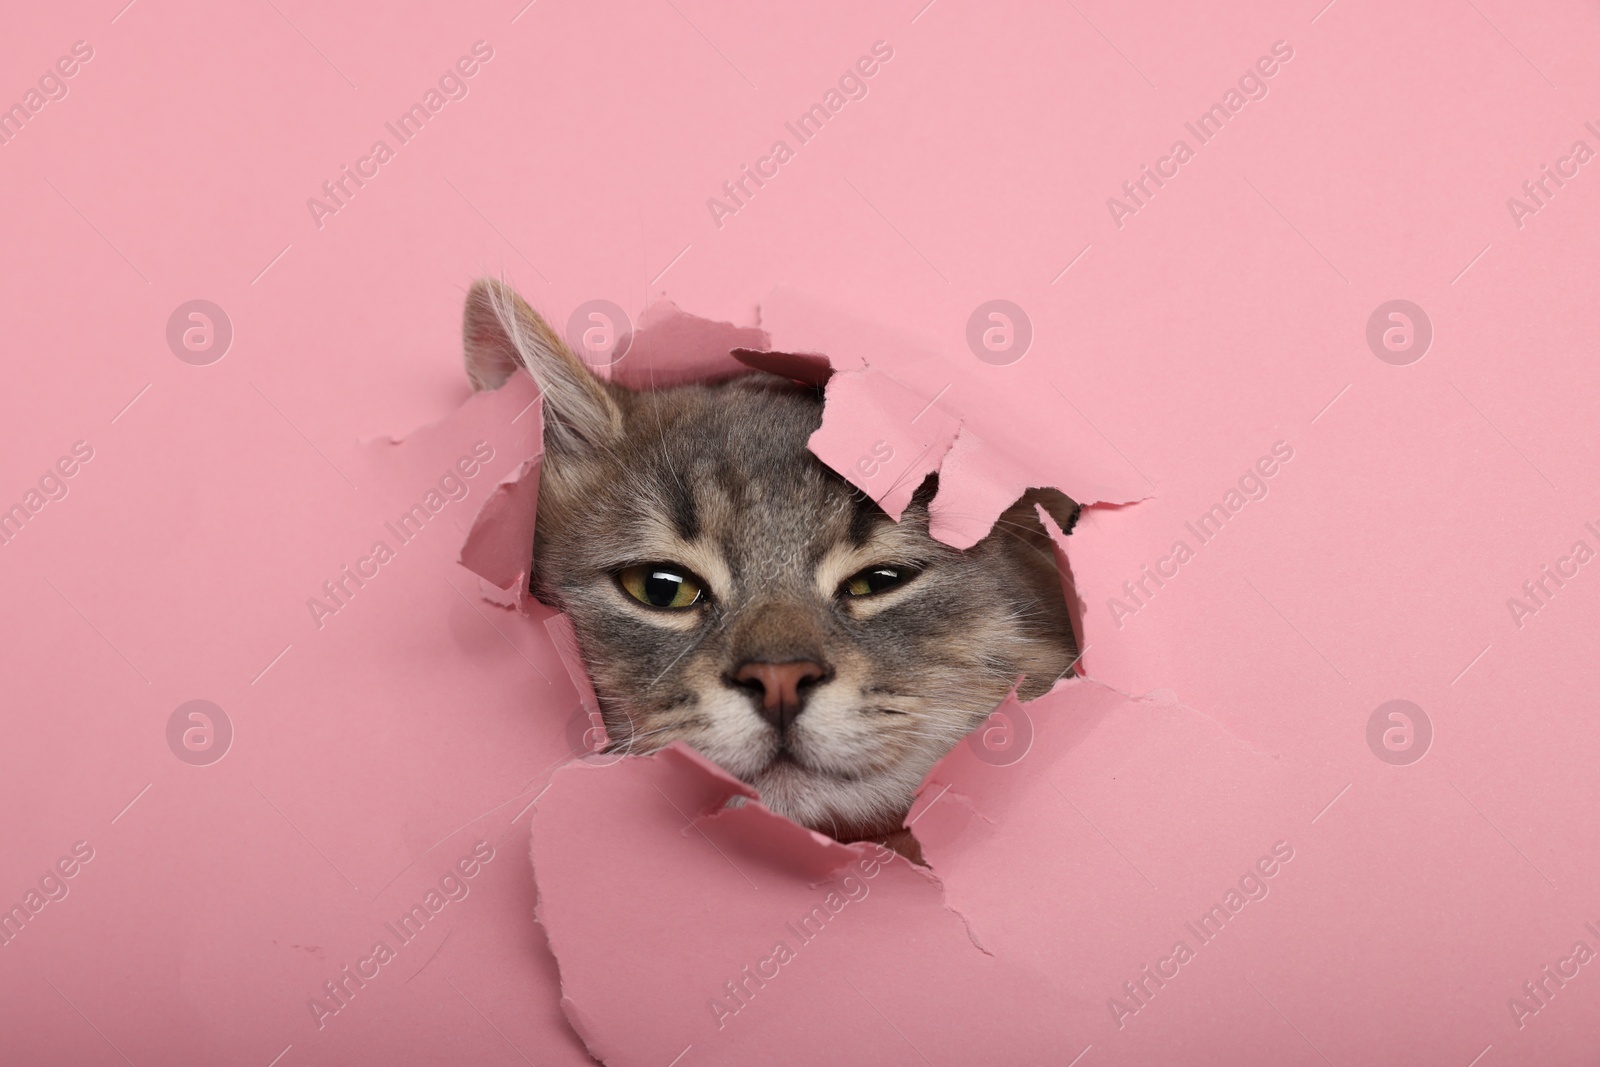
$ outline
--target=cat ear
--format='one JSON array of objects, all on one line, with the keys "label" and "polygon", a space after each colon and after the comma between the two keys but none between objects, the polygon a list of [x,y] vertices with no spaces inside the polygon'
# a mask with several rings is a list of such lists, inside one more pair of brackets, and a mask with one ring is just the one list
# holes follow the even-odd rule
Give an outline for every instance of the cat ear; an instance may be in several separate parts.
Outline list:
[{"label": "cat ear", "polygon": [[478,279],[466,297],[463,325],[464,357],[468,379],[476,390],[497,390],[520,367],[527,369],[539,387],[543,398],[547,442],[572,451],[586,446],[602,446],[622,435],[622,412],[603,384],[571,351],[563,339],[510,287],[496,279]]}]

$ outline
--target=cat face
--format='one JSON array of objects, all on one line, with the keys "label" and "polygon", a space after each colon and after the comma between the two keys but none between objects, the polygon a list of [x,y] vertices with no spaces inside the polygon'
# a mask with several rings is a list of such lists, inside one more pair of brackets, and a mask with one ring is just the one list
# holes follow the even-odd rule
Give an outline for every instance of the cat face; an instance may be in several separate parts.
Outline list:
[{"label": "cat face", "polygon": [[478,346],[475,380],[488,384],[518,361],[529,367],[545,393],[546,432],[534,548],[534,593],[570,616],[616,749],[641,754],[680,739],[757,789],[768,808],[844,840],[896,831],[927,769],[988,715],[1024,672],[1023,696],[1038,695],[1069,669],[1076,655],[1049,541],[1026,498],[976,547],[961,552],[930,537],[926,527],[937,476],[929,476],[898,523],[806,449],[823,416],[817,392],[766,374],[639,393],[601,382],[510,292],[482,282],[468,299],[469,368],[476,336],[500,347]]}]

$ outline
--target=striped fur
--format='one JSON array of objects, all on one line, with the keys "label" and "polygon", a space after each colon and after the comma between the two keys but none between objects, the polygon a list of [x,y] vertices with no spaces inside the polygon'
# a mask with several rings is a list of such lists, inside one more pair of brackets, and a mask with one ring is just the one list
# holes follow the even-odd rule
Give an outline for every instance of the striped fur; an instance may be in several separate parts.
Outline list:
[{"label": "striped fur", "polygon": [[[528,367],[544,392],[547,449],[540,478],[532,592],[570,616],[616,749],[641,754],[680,739],[758,789],[769,808],[844,841],[898,831],[915,789],[931,766],[983,720],[1021,674],[1024,699],[1043,693],[1071,668],[1077,654],[1052,547],[1033,510],[1037,501],[1069,528],[1077,507],[1055,490],[1033,490],[1005,514],[986,539],[964,552],[929,537],[927,524],[938,475],[929,476],[898,523],[808,451],[807,440],[822,420],[822,398],[816,390],[757,372],[718,384],[635,392],[596,379],[518,297],[495,282],[479,282],[467,300],[467,361],[475,383],[489,383],[509,359]],[[757,699],[729,678],[741,662],[809,659],[829,669],[784,737],[756,711]],[[668,612],[638,604],[621,589],[614,574],[630,564],[666,561],[688,568],[705,581],[709,597],[691,610]],[[839,583],[868,566],[885,562],[920,568],[910,581],[872,597],[840,597]]]}]

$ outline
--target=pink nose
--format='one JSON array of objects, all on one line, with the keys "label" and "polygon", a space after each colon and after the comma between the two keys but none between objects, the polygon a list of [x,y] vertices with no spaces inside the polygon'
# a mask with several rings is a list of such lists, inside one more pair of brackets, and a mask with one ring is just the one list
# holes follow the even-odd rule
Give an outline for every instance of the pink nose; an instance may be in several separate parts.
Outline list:
[{"label": "pink nose", "polygon": [[782,734],[803,709],[804,699],[802,688],[825,677],[827,673],[819,663],[806,660],[779,663],[750,661],[740,665],[731,676],[732,683],[755,692],[759,689],[762,699],[759,708],[760,714]]}]

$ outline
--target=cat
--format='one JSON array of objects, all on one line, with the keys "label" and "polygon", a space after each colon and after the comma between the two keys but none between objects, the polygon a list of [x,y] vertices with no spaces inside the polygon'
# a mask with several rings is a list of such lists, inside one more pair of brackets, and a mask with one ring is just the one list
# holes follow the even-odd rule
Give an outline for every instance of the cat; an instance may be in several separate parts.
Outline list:
[{"label": "cat", "polygon": [[680,739],[758,791],[768,809],[843,842],[871,839],[905,849],[911,838],[902,825],[917,787],[931,766],[988,716],[1022,674],[1021,699],[1036,698],[1072,669],[1079,655],[1050,539],[1033,508],[1039,502],[1068,531],[1078,506],[1057,490],[1029,490],[976,546],[963,552],[932,538],[927,530],[938,474],[926,477],[898,522],[806,448],[824,413],[820,389],[755,371],[720,382],[638,392],[598,378],[534,310],[505,284],[485,278],[472,285],[464,308],[464,359],[474,389],[496,389],[518,368],[526,368],[542,391],[544,431],[530,590],[540,601],[569,615],[614,751],[642,755]]}]

